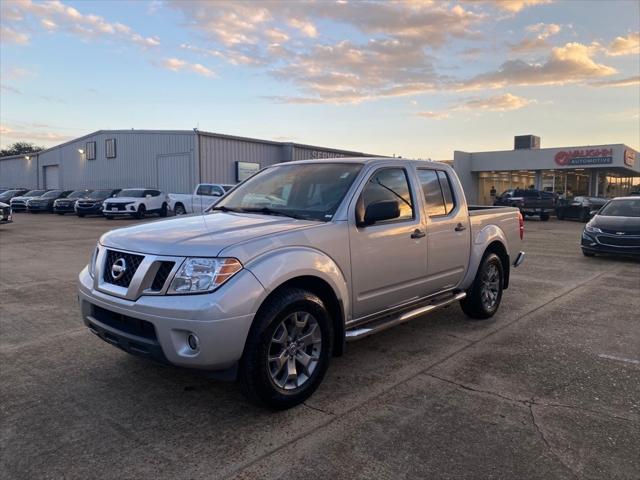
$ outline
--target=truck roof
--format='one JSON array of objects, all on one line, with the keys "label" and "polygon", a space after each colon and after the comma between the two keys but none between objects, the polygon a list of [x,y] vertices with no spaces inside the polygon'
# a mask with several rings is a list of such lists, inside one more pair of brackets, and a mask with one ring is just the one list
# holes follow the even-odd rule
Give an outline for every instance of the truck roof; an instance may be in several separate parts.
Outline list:
[{"label": "truck roof", "polygon": [[421,160],[396,157],[335,157],[337,158],[315,159],[311,159],[288,162],[284,162],[281,164],[296,164],[319,163],[352,163],[369,164],[393,162],[413,163],[423,165],[426,163],[449,167],[447,164],[430,160]]}]

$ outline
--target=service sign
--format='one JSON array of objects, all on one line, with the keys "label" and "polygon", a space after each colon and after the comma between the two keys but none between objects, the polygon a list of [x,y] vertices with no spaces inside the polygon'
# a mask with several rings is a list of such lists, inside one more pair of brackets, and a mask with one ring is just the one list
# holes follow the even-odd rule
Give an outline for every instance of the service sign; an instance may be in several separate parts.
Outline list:
[{"label": "service sign", "polygon": [[624,164],[628,166],[633,167],[635,162],[635,151],[626,149],[624,152]]},{"label": "service sign", "polygon": [[236,164],[236,181],[241,182],[245,180],[260,170],[260,163],[245,162],[237,161]]},{"label": "service sign", "polygon": [[598,148],[596,149],[586,149],[563,151],[557,152],[553,160],[560,166],[583,166],[609,164],[613,163],[613,148]]},{"label": "service sign", "polygon": [[320,159],[337,158],[341,158],[346,157],[346,155],[341,153],[313,150],[311,156],[312,159]]}]

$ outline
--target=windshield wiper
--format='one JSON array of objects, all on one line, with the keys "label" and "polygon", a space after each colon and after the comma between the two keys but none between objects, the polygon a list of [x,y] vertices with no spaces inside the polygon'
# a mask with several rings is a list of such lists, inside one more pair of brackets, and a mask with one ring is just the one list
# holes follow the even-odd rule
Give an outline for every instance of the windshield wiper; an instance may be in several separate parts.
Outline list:
[{"label": "windshield wiper", "polygon": [[258,213],[268,215],[272,215],[283,216],[296,219],[302,219],[303,217],[293,214],[289,213],[279,210],[275,210],[268,207],[261,207],[259,208],[245,208],[241,209],[241,212],[248,213]]},{"label": "windshield wiper", "polygon": [[209,212],[218,210],[219,211],[226,212],[241,213],[244,211],[241,209],[236,209],[227,207],[223,205],[224,206],[216,206],[210,207],[205,210],[205,212]]}]

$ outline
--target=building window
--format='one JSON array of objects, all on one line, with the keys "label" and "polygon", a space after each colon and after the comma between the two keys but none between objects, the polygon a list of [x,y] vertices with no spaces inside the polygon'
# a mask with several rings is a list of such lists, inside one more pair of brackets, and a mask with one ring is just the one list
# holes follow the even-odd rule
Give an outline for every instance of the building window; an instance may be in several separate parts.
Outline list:
[{"label": "building window", "polygon": [[105,142],[105,146],[106,158],[115,158],[116,156],[116,139],[106,139]]},{"label": "building window", "polygon": [[86,159],[89,160],[95,160],[96,158],[96,142],[87,142],[86,145]]}]

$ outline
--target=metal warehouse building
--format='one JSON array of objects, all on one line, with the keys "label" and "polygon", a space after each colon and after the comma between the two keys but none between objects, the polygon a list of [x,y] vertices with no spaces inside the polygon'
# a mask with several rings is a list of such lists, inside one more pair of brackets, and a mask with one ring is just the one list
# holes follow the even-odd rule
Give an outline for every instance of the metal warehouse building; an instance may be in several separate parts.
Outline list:
[{"label": "metal warehouse building", "polygon": [[163,131],[159,130],[101,130],[34,154],[0,158],[0,187],[49,188],[80,189],[147,187],[174,193],[189,193],[199,183],[221,183],[232,184],[242,180],[261,168],[282,162],[318,158],[328,158],[352,156],[371,156],[364,153],[285,142],[279,142],[232,136],[194,130]]}]

